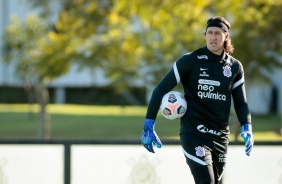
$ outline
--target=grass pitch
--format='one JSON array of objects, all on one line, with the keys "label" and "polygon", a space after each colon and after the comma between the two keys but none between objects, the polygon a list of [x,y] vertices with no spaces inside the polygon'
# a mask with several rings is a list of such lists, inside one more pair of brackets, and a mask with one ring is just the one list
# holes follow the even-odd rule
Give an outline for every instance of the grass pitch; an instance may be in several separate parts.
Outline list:
[{"label": "grass pitch", "polygon": [[[49,117],[51,124],[51,138],[54,139],[133,139],[140,139],[142,131],[144,118],[146,111],[146,107],[118,106],[97,106],[75,105],[51,105],[48,106]],[[15,105],[5,104],[0,104],[0,139],[38,139],[39,116],[38,113],[39,109],[38,105],[14,104]],[[282,136],[279,132],[281,128],[281,116],[277,115],[258,116],[254,115],[252,117],[254,137],[256,141],[282,141]],[[157,118],[156,131],[161,139],[179,139],[179,120],[168,120],[160,116]],[[231,130],[230,141],[234,140],[235,125],[231,122],[230,126]]]}]

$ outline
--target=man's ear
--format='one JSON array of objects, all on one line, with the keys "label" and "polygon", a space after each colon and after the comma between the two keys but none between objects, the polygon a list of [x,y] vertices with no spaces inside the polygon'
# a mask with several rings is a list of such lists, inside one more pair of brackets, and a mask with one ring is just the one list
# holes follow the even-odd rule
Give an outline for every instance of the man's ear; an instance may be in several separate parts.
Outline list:
[{"label": "man's ear", "polygon": [[225,41],[227,41],[228,40],[230,35],[228,34],[230,33],[226,33],[226,36]]}]

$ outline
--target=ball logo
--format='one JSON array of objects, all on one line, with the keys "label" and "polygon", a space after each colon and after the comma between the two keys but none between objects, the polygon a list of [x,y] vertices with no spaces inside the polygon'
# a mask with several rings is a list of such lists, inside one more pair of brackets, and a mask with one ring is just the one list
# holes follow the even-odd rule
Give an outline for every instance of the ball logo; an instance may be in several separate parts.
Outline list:
[{"label": "ball logo", "polygon": [[167,108],[166,107],[163,111],[163,114],[168,117],[169,117],[170,114],[171,116],[171,110]]},{"label": "ball logo", "polygon": [[187,103],[184,97],[181,93],[174,91],[170,91],[163,96],[160,106],[161,113],[166,119],[173,120],[179,118],[180,118],[185,114],[187,107]]},{"label": "ball logo", "polygon": [[177,101],[177,100],[174,94],[170,94],[168,100],[168,102],[173,103]]},{"label": "ball logo", "polygon": [[168,104],[168,108],[169,106],[172,110],[172,111],[174,114],[177,113],[177,108],[179,105],[179,103],[177,103],[173,105],[172,104]]},{"label": "ball logo", "polygon": [[177,113],[179,114],[183,114],[187,111],[186,110],[183,106],[181,106],[177,109]]},{"label": "ball logo", "polygon": [[233,76],[232,75],[231,69],[230,66],[227,65],[223,67],[223,72],[224,76],[229,77]]}]

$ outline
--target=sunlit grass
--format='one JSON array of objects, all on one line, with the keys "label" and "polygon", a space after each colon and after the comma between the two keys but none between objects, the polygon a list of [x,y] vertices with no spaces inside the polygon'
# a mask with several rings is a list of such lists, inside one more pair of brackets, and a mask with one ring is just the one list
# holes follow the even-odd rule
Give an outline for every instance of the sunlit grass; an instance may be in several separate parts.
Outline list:
[{"label": "sunlit grass", "polygon": [[[254,140],[257,141],[282,141],[282,135],[278,133],[271,131],[267,131],[269,132],[253,132]],[[230,141],[235,141],[235,137],[234,133],[231,133],[230,136]],[[241,141],[241,142],[244,140],[239,137],[241,136],[238,136],[237,139],[237,141]]]},{"label": "sunlit grass", "polygon": [[[48,113],[53,114],[59,114],[80,115],[101,115],[122,116],[143,116],[146,112],[146,108],[143,106],[101,106],[79,105],[72,105],[74,104],[68,105],[60,105],[48,104],[47,109]],[[27,104],[0,104],[0,112],[39,112],[40,107],[36,104],[29,105]]]},{"label": "sunlit grass", "polygon": [[257,141],[282,141],[282,135],[274,132],[255,132],[254,135],[254,139]]},{"label": "sunlit grass", "polygon": [[[48,111],[51,124],[51,135],[52,139],[136,139],[140,139],[142,129],[147,107],[118,106],[99,106],[77,105],[48,105]],[[13,104],[0,104],[0,138],[11,138],[15,139],[34,138],[38,138],[39,121],[40,121],[38,113],[39,109],[39,105]],[[262,116],[254,115],[252,118],[254,136],[256,141],[282,141],[282,136],[279,132],[281,128],[281,116],[277,115],[272,115]],[[156,125],[156,131],[161,139],[179,139],[179,120],[175,120],[171,121],[164,118],[159,115]],[[240,126],[231,122],[230,127],[231,130],[230,141],[235,141],[234,135],[236,127]],[[242,142],[242,140],[238,135],[237,140]]]}]

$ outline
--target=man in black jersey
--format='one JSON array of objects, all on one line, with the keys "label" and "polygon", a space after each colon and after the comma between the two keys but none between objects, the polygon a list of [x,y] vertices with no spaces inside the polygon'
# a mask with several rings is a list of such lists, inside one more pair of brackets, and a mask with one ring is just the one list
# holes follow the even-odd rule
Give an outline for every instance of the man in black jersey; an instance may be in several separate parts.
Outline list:
[{"label": "man in black jersey", "polygon": [[205,34],[206,46],[190,53],[184,55],[176,60],[172,68],[160,82],[154,90],[150,101],[148,107],[142,135],[142,143],[147,150],[154,153],[153,144],[160,148],[162,144],[157,135],[154,128],[156,118],[160,105],[163,96],[181,82],[183,87],[188,108],[187,111],[180,121],[180,139],[184,154],[196,184],[212,184],[219,183],[224,171],[227,151],[229,130],[228,120],[230,112],[231,102],[231,97],[233,98],[235,110],[240,123],[242,132],[240,136],[244,139],[246,155],[250,155],[254,142],[252,134],[251,117],[246,98],[244,83],[244,72],[241,63],[231,55],[234,49],[231,43],[229,32],[230,24],[223,17],[213,17],[208,20]]}]

